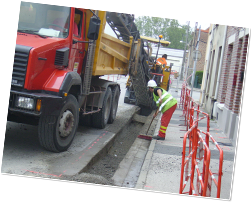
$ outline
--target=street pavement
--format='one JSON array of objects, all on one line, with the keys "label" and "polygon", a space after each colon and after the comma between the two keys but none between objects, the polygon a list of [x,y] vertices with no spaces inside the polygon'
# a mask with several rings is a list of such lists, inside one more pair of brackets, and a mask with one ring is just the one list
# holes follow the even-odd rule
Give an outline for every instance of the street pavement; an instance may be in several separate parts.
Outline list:
[{"label": "street pavement", "polygon": [[61,179],[65,176],[72,176],[77,175],[104,155],[113,143],[115,138],[124,127],[131,122],[132,117],[140,108],[136,106],[127,104],[123,102],[125,90],[126,77],[121,77],[117,79],[118,77],[113,76],[109,78],[121,84],[121,94],[116,119],[113,124],[109,124],[103,129],[97,129],[85,126],[79,126],[75,137],[71,146],[67,151],[59,153],[54,153],[47,151],[39,145],[37,127],[19,123],[7,122],[6,125],[6,130],[1,169],[1,173],[39,177]]},{"label": "street pavement", "polygon": [[[183,142],[183,138],[186,132],[185,120],[182,109],[178,106],[173,115],[166,133],[166,138],[164,141],[156,140],[152,140],[148,150],[135,187],[136,189],[149,190],[164,193],[173,193],[177,194],[179,193],[181,169]],[[219,128],[216,121],[210,120],[210,133],[220,146],[224,153],[223,162],[221,192],[220,199],[230,199],[231,195],[231,189],[233,172],[235,147],[234,148],[229,140],[223,132]],[[217,180],[218,179],[216,174],[219,166],[219,153],[214,143],[210,141],[211,158],[210,167]],[[169,91],[180,103],[181,81],[176,86],[176,79],[173,85]],[[204,118],[199,124],[199,129],[206,132],[206,121]],[[198,101],[200,94],[199,89],[194,89],[193,94],[194,101]],[[216,187],[214,183],[212,183],[211,197],[216,198]],[[157,136],[160,124],[160,116],[153,135]],[[190,182],[189,180],[183,193],[189,191]],[[195,176],[194,180],[196,185],[197,178]],[[200,164],[198,168],[202,168]],[[202,164],[203,162],[198,163]]]},{"label": "street pavement", "polygon": [[[150,141],[137,138],[131,148],[121,165],[121,173],[125,172],[123,177],[119,171],[115,174],[116,183],[120,187],[128,187],[140,190],[144,190],[159,193],[173,194],[173,197],[168,197],[168,199],[178,199],[180,183],[181,167],[183,140],[186,128],[184,125],[184,119],[182,109],[178,106],[173,115],[166,133],[166,137],[165,141],[155,140]],[[221,147],[224,153],[223,173],[220,199],[230,200],[231,196],[233,200],[240,200],[240,148],[238,144],[238,153],[236,156],[236,146],[231,144],[230,140],[227,137],[219,128],[219,127],[215,121],[211,120],[210,123],[210,133]],[[116,121],[122,123],[129,120],[133,115],[136,108],[136,106],[125,104],[123,102],[125,87],[126,77],[111,77],[108,79],[118,81],[121,85],[121,94],[119,104],[118,115]],[[211,158],[210,168],[213,173],[217,173],[219,155],[216,148],[210,140]],[[181,82],[174,80],[169,92],[177,99],[179,104],[181,89]],[[160,125],[160,114],[155,119],[152,125],[156,125],[155,129],[149,130],[152,135],[157,135]],[[104,130],[111,131],[116,134],[119,129],[119,124],[111,124]],[[193,97],[195,101],[199,100],[200,94],[199,89],[194,88]],[[199,130],[206,131],[206,124],[204,119],[199,125]],[[212,183],[212,188],[211,197],[214,198],[216,196],[215,185]],[[120,120],[127,112],[131,114],[127,116],[128,120]],[[147,129],[151,116],[146,122],[143,132]],[[232,191],[233,180],[234,180],[233,197],[232,195]],[[233,178],[234,170],[235,172],[235,178]],[[92,150],[91,155],[95,156]],[[76,142],[84,142],[82,141],[76,140]],[[83,166],[83,162],[78,161]],[[195,184],[197,180],[195,175]],[[188,182],[186,187],[190,186]],[[72,168],[67,170],[72,171]],[[43,176],[36,176],[37,177],[45,177]],[[185,189],[187,192],[188,188]],[[41,164],[39,168],[41,169]]]}]

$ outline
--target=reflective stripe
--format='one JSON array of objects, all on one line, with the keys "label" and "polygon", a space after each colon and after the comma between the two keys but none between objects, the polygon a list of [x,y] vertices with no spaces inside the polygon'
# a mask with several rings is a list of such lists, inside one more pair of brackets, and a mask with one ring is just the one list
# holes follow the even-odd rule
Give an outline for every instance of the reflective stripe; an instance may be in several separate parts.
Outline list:
[{"label": "reflective stripe", "polygon": [[[167,95],[170,93],[167,92],[161,96],[161,100],[162,99]],[[160,99],[160,97],[156,103],[159,104]]]},{"label": "reflective stripe", "polygon": [[168,128],[164,126],[161,126],[159,127],[166,130]]},{"label": "reflective stripe", "polygon": [[161,111],[163,107],[164,107],[166,103],[173,99],[172,95],[171,97],[170,97],[163,103],[162,104],[159,109],[159,111]]},{"label": "reflective stripe", "polygon": [[167,132],[165,131],[160,129],[159,131],[163,133]]}]

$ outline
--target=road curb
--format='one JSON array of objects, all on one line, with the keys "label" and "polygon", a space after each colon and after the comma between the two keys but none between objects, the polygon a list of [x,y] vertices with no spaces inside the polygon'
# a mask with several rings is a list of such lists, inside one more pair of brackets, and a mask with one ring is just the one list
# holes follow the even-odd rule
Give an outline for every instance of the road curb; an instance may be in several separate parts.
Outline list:
[{"label": "road curb", "polygon": [[[149,168],[153,154],[156,143],[157,140],[154,140],[154,138],[151,142],[147,153],[142,167],[135,187],[137,189],[144,189],[144,188],[146,184],[146,180],[149,169]],[[160,115],[154,132],[154,136],[156,136],[158,133],[160,125],[160,121],[161,117]]]},{"label": "road curb", "polygon": [[[142,139],[140,138],[136,138],[131,147],[127,153],[124,158],[120,163],[118,168],[112,178],[116,186],[125,187],[129,187],[133,188],[135,187],[142,168],[142,167],[150,147],[154,149],[154,146],[149,146],[151,145],[153,141],[149,142],[149,140]],[[148,127],[149,129],[148,133],[150,134],[152,128],[154,132],[157,124],[158,124],[156,118],[152,123],[150,128],[149,128],[152,118],[154,111],[151,114],[146,117],[135,114],[133,117],[133,121],[142,121],[144,118],[144,124],[141,129],[140,134],[146,134]],[[137,115],[136,117],[134,116]]]}]

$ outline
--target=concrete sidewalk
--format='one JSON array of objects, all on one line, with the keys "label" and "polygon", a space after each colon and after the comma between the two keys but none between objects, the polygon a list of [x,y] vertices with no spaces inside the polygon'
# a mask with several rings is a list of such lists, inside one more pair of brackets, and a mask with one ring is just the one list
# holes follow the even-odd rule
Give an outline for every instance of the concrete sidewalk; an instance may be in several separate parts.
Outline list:
[{"label": "concrete sidewalk", "polygon": [[[181,169],[183,142],[183,138],[186,131],[186,126],[184,126],[184,117],[182,116],[183,112],[178,106],[172,117],[166,133],[166,138],[164,141],[156,140],[152,140],[142,167],[140,173],[137,183],[135,187],[137,189],[149,190],[168,193],[179,193]],[[231,144],[228,138],[219,129],[216,122],[211,120],[210,123],[210,133],[222,148],[224,153],[223,172],[221,191],[221,199],[230,199],[231,185],[233,173],[234,157],[235,148]],[[212,141],[210,141],[211,159],[210,168],[213,173],[217,173],[219,158],[218,150],[217,149]],[[179,104],[180,89],[176,93],[176,88],[171,88],[169,92],[177,99]],[[204,119],[199,124],[199,129],[206,132],[206,120]],[[216,187],[214,183],[212,183],[212,188],[211,197],[216,198]],[[160,123],[159,119],[154,135],[158,134]],[[198,178],[194,177],[194,182],[196,182]],[[189,180],[186,187],[190,186]],[[216,175],[216,179],[218,179]]]}]

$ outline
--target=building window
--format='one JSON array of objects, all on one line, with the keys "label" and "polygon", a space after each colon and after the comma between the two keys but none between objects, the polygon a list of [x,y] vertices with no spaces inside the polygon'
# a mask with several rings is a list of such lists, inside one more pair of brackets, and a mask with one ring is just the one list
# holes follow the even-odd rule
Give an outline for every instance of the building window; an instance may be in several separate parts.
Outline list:
[{"label": "building window", "polygon": [[218,51],[218,55],[216,67],[215,74],[215,80],[213,88],[212,96],[214,97],[215,95],[215,93],[218,81],[218,74],[220,66],[219,68],[219,66],[221,58],[222,50],[222,46],[220,46]]},{"label": "building window", "polygon": [[210,94],[209,93],[210,89],[211,79],[212,71],[214,62],[215,50],[212,51],[214,52],[210,55],[212,55],[210,63],[209,71],[207,77],[208,80],[207,85],[206,93]]}]

